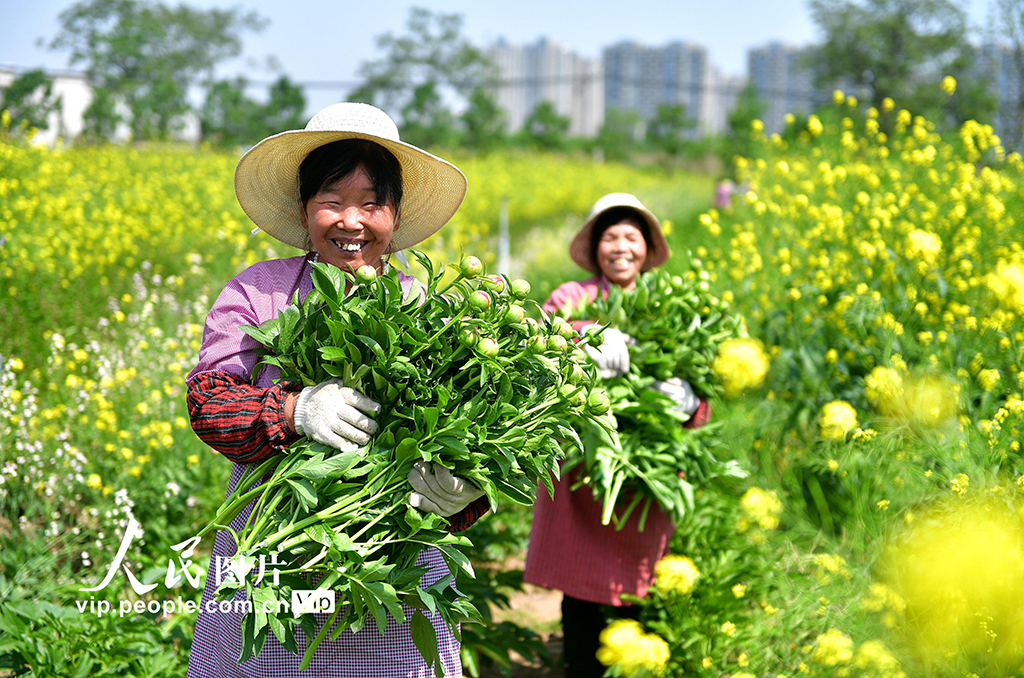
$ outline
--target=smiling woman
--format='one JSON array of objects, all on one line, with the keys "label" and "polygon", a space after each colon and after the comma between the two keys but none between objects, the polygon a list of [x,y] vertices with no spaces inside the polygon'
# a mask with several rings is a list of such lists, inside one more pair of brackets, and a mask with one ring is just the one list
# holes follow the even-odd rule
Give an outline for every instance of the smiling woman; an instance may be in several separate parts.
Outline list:
[{"label": "smiling woman", "polygon": [[[287,450],[301,436],[344,451],[354,451],[367,444],[377,431],[382,405],[335,379],[310,386],[279,380],[279,370],[270,366],[254,376],[257,344],[241,327],[258,326],[278,316],[297,297],[301,302],[312,290],[312,263],[319,259],[346,272],[384,268],[386,253],[414,245],[438,231],[458,209],[466,190],[465,176],[451,164],[399,140],[396,125],[383,111],[364,104],[340,103],[318,112],[304,130],[287,131],[263,140],[240,160],[235,175],[235,190],[242,208],[263,231],[285,243],[308,250],[305,255],[257,263],[227,283],[208,315],[199,361],[187,379],[190,420],[197,436],[233,462],[228,494],[260,463]],[[189,678],[299,675],[308,640],[300,628],[284,643],[271,633],[256,655],[243,661],[242,613],[207,606],[214,599],[223,568],[238,551],[234,536],[250,521],[251,505],[216,536],[211,564],[217,576],[208,577],[197,621],[188,671]],[[324,641],[308,655],[310,674],[324,677],[428,675],[432,673],[414,644],[409,624],[390,620],[383,632],[371,626]],[[467,527],[486,510],[488,502],[471,482],[425,465],[411,487],[408,504],[446,516],[453,532]],[[438,613],[429,617],[434,628],[444,675],[461,675],[460,644]],[[425,572],[420,583],[425,589],[450,575],[439,551],[430,547],[420,553],[415,565]],[[414,279],[400,275],[402,288],[409,291]],[[234,599],[244,601],[244,589]]]}]

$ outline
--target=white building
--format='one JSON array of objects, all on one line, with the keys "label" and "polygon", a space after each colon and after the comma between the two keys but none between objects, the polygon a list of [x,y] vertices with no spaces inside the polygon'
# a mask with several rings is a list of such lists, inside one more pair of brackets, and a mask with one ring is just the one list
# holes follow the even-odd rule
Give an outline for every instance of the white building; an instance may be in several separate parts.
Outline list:
[{"label": "white building", "polygon": [[[91,89],[83,73],[62,71],[51,71],[46,74],[53,82],[52,96],[60,99],[60,107],[51,113],[48,119],[49,129],[40,131],[36,138],[37,143],[53,145],[58,137],[71,140],[81,134],[83,127],[83,114],[92,99]],[[0,89],[7,88],[20,74],[32,69],[17,69],[9,67],[0,67]]]},{"label": "white building", "polygon": [[569,135],[594,137],[603,125],[604,95],[600,62],[583,57],[545,38],[540,38],[536,43],[528,45],[511,45],[500,39],[489,51],[489,56],[498,68],[499,78],[496,93],[497,104],[507,113],[510,131],[519,131],[533,111],[544,101],[551,101],[557,113],[570,119]]},{"label": "white building", "polygon": [[695,133],[706,133],[717,130],[714,123],[715,111],[719,105],[715,100],[714,74],[705,47],[676,40],[663,47],[650,47],[631,41],[625,41],[605,48],[603,54],[605,77],[605,109],[634,110],[645,120],[655,119],[660,104],[683,105],[688,116],[697,122]]},{"label": "white building", "polygon": [[811,67],[805,61],[808,48],[800,48],[773,42],[765,46],[751,49],[748,53],[748,73],[750,81],[754,83],[759,97],[767,106],[762,118],[767,132],[780,132],[785,128],[784,116],[788,113],[799,113],[808,114],[824,102],[822,94],[815,89]]}]

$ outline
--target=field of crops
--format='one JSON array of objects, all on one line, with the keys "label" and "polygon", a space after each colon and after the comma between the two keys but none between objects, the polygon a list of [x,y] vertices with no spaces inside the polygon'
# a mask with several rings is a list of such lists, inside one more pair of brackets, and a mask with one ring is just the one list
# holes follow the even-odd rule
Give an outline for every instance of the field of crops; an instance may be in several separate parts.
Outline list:
[{"label": "field of crops", "polygon": [[[714,293],[734,305],[771,360],[766,379],[713,404],[714,419],[724,423],[720,454],[747,466],[748,479],[700,489],[694,513],[681,525],[638,624],[619,624],[607,632],[601,657],[620,675],[834,676],[1011,675],[1024,671],[1024,522],[1020,432],[1024,409],[1024,160],[1004,152],[988,127],[971,122],[947,134],[892,104],[877,112],[837,93],[834,106],[791,124],[781,137],[768,137],[754,124],[755,157],[738,160],[742,187],[731,207],[711,210],[712,180],[706,177],[525,153],[452,158],[470,177],[469,197],[452,224],[423,248],[436,260],[454,261],[465,250],[493,263],[499,204],[508,196],[515,272],[532,280],[537,298],[576,273],[566,256],[567,241],[596,198],[609,191],[632,191],[669,222],[673,271],[687,271],[686,250],[703,259]],[[224,282],[251,262],[291,253],[264,234],[254,236],[232,193],[233,154],[176,148],[39,148],[0,140],[0,585],[0,673],[28,664],[36,675],[184,676],[194,615],[166,603],[199,599],[179,546],[208,522],[221,502],[229,464],[195,438],[187,422],[183,377],[195,363],[205,314]],[[478,561],[499,563],[522,552],[529,521],[497,514],[473,527]],[[541,648],[535,631],[510,625],[467,629],[467,664],[514,649],[527,656]],[[499,605],[519,576],[485,567],[462,591]],[[742,385],[757,356],[739,353],[722,360],[718,369]],[[121,538],[133,517],[145,532],[127,544]],[[191,560],[205,565],[210,544],[200,544]]]}]

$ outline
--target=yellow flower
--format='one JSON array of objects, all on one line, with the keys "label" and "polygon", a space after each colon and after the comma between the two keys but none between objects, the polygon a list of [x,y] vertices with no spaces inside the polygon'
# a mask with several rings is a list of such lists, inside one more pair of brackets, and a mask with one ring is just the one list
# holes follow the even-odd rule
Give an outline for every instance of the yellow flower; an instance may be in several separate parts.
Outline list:
[{"label": "yellow flower", "polygon": [[641,623],[630,619],[621,619],[611,623],[600,634],[601,647],[597,650],[597,658],[604,666],[616,666],[624,676],[629,676],[644,670],[657,676],[664,672],[670,656],[668,644],[659,635],[644,633]]},{"label": "yellow flower", "polygon": [[942,89],[946,94],[951,96],[955,93],[957,84],[956,80],[951,76],[945,76],[942,81],[941,85]]},{"label": "yellow flower", "polygon": [[903,390],[903,380],[899,373],[893,368],[879,366],[874,368],[864,379],[865,387],[865,395],[881,414],[892,417],[898,416],[902,410]]},{"label": "yellow flower", "polygon": [[832,554],[817,554],[812,558],[812,563],[815,569],[815,577],[823,583],[827,583],[831,580],[833,575],[838,576],[845,580],[850,580],[852,576],[848,569],[845,559],[840,556]]},{"label": "yellow flower", "polygon": [[24,364],[22,360],[18,358],[11,358],[8,365],[13,372],[18,372],[24,370]]},{"label": "yellow flower", "polygon": [[963,473],[957,473],[951,484],[951,489],[957,496],[961,497],[965,495],[969,487],[970,481],[969,476]]},{"label": "yellow flower", "polygon": [[701,663],[702,668],[706,669],[710,669],[713,665],[713,661],[711,657],[707,656],[702,658]]},{"label": "yellow flower", "polygon": [[850,637],[838,630],[833,628],[818,637],[811,655],[811,661],[824,666],[843,666],[849,664],[853,657],[854,642]]},{"label": "yellow flower", "polygon": [[1004,308],[1019,315],[1024,315],[1024,268],[1016,264],[1011,264],[1001,260],[997,263],[995,272],[987,275],[986,282]]},{"label": "yellow flower", "polygon": [[873,675],[882,676],[890,676],[894,678],[901,673],[901,664],[889,651],[882,640],[867,640],[859,646],[853,658],[854,666]]},{"label": "yellow flower", "polygon": [[685,556],[669,554],[658,561],[655,566],[655,582],[658,589],[663,592],[674,591],[680,594],[688,594],[692,592],[700,573],[691,558]]},{"label": "yellow flower", "polygon": [[761,341],[753,338],[739,338],[725,340],[720,346],[718,353],[711,365],[712,371],[722,380],[722,384],[726,397],[735,397],[746,389],[757,388],[764,384],[770,365],[770,360]]},{"label": "yellow flower", "polygon": [[736,632],[736,625],[729,621],[725,621],[721,626],[721,632],[725,635],[729,637],[733,637]]},{"label": "yellow flower", "polygon": [[836,89],[833,93],[833,100],[836,105],[841,105],[845,101],[846,95],[842,90]]},{"label": "yellow flower", "polygon": [[998,369],[985,369],[978,372],[978,382],[986,392],[994,389],[996,385],[1001,379],[1001,375]]},{"label": "yellow flower", "polygon": [[767,491],[758,487],[750,487],[741,498],[740,503],[741,508],[748,519],[754,521],[761,529],[776,529],[779,524],[779,518],[783,509],[782,504],[774,490]]},{"label": "yellow flower", "polygon": [[93,473],[88,476],[87,485],[92,488],[99,488],[103,486],[101,475]]},{"label": "yellow flower", "polygon": [[921,261],[930,266],[935,264],[937,258],[942,249],[942,240],[936,234],[918,229],[915,229],[909,234],[906,246],[906,256],[911,259],[916,259]]},{"label": "yellow flower", "polygon": [[195,454],[192,454],[187,457],[187,464],[191,467],[198,467],[200,462],[199,456]]},{"label": "yellow flower", "polygon": [[882,102],[882,112],[889,112],[893,110],[895,105],[893,99],[889,97],[885,97]]},{"label": "yellow flower", "polygon": [[808,117],[807,126],[808,131],[814,136],[819,136],[823,131],[823,126],[818,116],[813,114]]},{"label": "yellow flower", "polygon": [[858,426],[856,411],[847,401],[836,400],[826,404],[822,409],[819,419],[821,437],[827,440],[839,440],[844,439],[847,433]]},{"label": "yellow flower", "polygon": [[731,588],[734,597],[738,599],[743,598],[746,592],[746,586],[742,584],[736,584]]}]

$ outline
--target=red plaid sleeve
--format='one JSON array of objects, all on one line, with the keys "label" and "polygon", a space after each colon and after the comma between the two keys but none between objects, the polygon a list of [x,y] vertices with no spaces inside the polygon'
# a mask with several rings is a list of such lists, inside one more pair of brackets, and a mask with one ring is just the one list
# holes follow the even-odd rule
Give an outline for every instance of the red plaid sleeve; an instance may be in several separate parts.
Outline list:
[{"label": "red plaid sleeve", "polygon": [[284,414],[284,404],[288,393],[301,390],[301,384],[284,381],[268,389],[252,385],[239,376],[224,372],[200,373],[188,382],[187,402],[192,428],[200,439],[232,461],[242,463],[259,463],[278,453],[301,436],[288,428]]},{"label": "red plaid sleeve", "polygon": [[449,531],[453,533],[465,530],[472,526],[475,522],[489,510],[489,501],[485,495],[468,505],[465,509],[449,518]]},{"label": "red plaid sleeve", "polygon": [[711,411],[710,404],[707,400],[701,399],[698,408],[683,425],[686,428],[695,429],[704,425],[709,422]]}]

